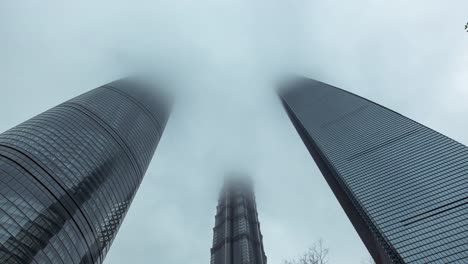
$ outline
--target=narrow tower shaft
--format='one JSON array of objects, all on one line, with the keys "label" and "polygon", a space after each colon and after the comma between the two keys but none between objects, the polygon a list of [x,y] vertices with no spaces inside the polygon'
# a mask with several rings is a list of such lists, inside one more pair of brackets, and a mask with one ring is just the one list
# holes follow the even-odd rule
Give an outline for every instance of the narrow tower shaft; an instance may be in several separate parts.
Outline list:
[{"label": "narrow tower shaft", "polygon": [[218,201],[217,212],[215,218],[215,223],[213,239],[213,246],[211,250],[211,264],[267,264],[267,259],[264,250],[262,236],[260,228],[253,189],[251,184],[248,180],[234,179],[227,180],[222,190]]}]

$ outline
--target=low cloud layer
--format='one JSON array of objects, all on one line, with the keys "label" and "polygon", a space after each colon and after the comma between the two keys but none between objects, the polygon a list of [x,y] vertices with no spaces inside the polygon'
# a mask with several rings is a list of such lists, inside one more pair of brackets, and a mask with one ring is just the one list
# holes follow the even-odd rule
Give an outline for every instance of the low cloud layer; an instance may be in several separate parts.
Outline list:
[{"label": "low cloud layer", "polygon": [[282,109],[274,93],[274,83],[289,73],[302,74],[344,88],[389,107],[468,145],[468,85],[468,34],[462,30],[468,19],[466,1],[320,1],[246,1],[242,0],[160,1],[81,1],[67,2],[55,0],[43,1],[20,1],[5,1],[0,4],[0,76],[2,100],[0,107],[0,131],[5,130],[82,92],[118,78],[137,73],[151,74],[168,84],[178,97],[175,108],[148,172],[109,253],[105,263],[208,263],[217,195],[224,174],[233,170],[241,170],[255,178],[260,219],[269,263],[275,264],[299,254],[321,237],[330,248],[331,263],[360,263],[368,254]]}]

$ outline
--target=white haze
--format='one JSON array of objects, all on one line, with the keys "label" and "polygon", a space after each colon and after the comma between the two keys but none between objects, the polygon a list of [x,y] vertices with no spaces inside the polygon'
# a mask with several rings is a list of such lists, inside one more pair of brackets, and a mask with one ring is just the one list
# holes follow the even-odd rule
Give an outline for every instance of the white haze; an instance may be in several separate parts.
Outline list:
[{"label": "white haze", "polygon": [[124,76],[145,72],[169,83],[178,96],[175,108],[148,172],[107,257],[105,264],[152,263],[208,263],[217,195],[223,174],[239,170],[255,178],[258,208],[269,264],[279,264],[283,259],[297,256],[320,237],[331,250],[330,263],[359,263],[369,255],[287,118],[274,93],[274,82],[289,73],[303,74],[352,91],[398,111],[463,143],[468,145],[468,35],[463,28],[468,19],[468,1],[403,1],[270,0],[128,1],[3,0],[0,4],[0,131],[5,130],[51,107],[85,91]]}]

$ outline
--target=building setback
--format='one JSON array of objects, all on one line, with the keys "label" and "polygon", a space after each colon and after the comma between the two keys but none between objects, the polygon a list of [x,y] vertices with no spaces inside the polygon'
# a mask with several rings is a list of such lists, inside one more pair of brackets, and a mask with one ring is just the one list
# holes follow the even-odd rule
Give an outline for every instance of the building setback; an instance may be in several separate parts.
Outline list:
[{"label": "building setback", "polygon": [[377,263],[468,263],[468,147],[380,105],[348,92],[320,82],[303,78],[290,83],[280,93],[283,104],[292,122],[356,230]]},{"label": "building setback", "polygon": [[37,264],[58,263],[102,263],[144,175],[163,132],[169,113],[168,107],[163,100],[152,92],[150,88],[138,82],[129,80],[120,80],[95,89],[57,106],[7,131],[0,135],[0,263],[16,264],[33,263]]},{"label": "building setback", "polygon": [[211,264],[266,264],[267,260],[263,246],[263,240],[258,219],[254,193],[252,185],[250,181],[245,179],[235,178],[226,181],[219,198],[215,220],[215,226],[213,229],[213,245],[211,249]]}]

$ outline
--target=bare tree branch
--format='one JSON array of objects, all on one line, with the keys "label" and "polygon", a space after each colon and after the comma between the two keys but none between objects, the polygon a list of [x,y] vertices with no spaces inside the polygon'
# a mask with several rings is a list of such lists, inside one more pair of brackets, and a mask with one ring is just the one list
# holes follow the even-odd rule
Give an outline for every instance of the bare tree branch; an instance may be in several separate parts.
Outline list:
[{"label": "bare tree branch", "polygon": [[312,245],[304,254],[300,256],[296,259],[290,260],[286,260],[282,263],[284,264],[326,264],[328,263],[328,259],[329,249],[325,247],[322,239],[320,239],[320,240]]}]

